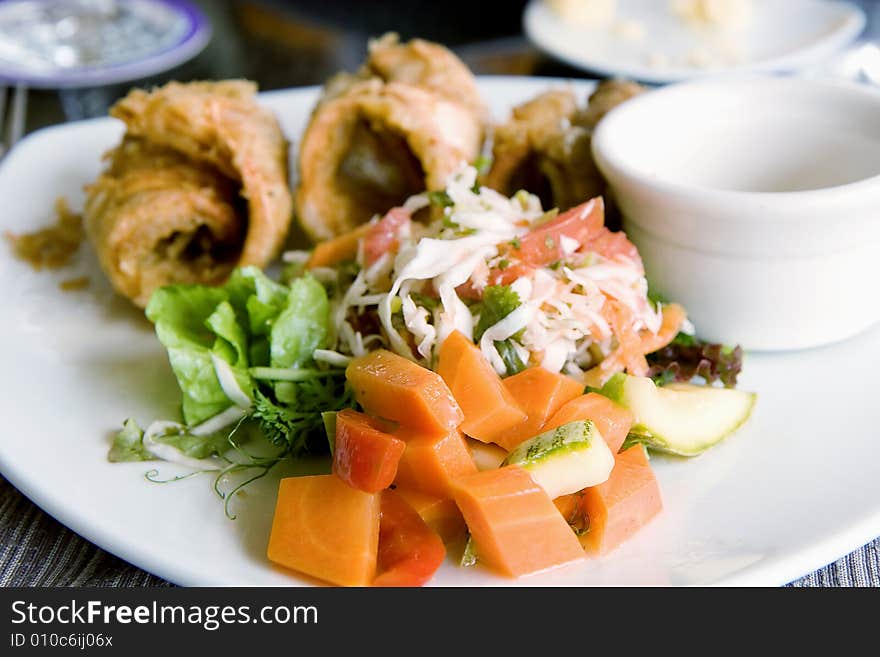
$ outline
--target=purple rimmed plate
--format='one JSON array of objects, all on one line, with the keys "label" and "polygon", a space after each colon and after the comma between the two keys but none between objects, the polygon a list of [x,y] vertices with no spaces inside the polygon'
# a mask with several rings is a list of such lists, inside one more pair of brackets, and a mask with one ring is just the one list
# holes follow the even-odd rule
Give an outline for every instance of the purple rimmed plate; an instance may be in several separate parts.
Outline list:
[{"label": "purple rimmed plate", "polygon": [[2,0],[0,4],[0,80],[36,88],[63,88],[99,86],[143,78],[172,68],[192,58],[206,46],[211,36],[210,24],[202,12],[187,0]]}]

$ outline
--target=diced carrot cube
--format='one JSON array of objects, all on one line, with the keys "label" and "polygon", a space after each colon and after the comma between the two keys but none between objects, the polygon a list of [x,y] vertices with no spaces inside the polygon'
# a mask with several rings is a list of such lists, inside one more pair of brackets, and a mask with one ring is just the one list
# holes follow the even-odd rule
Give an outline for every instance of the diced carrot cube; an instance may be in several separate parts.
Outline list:
[{"label": "diced carrot cube", "polygon": [[548,431],[573,421],[590,420],[594,423],[610,449],[615,454],[619,451],[625,440],[634,421],[634,416],[631,411],[603,396],[596,393],[591,393],[574,398],[564,404],[548,421],[541,430]]},{"label": "diced carrot cube", "polygon": [[447,497],[451,497],[451,483],[455,478],[475,473],[477,469],[471,457],[463,436],[458,430],[451,431],[444,435],[414,432],[401,428],[394,434],[406,441],[406,447],[399,463],[395,483],[400,487]]},{"label": "diced carrot cube", "polygon": [[568,375],[551,372],[539,366],[530,368],[503,380],[504,385],[527,416],[525,421],[497,436],[495,442],[510,451],[522,442],[539,434],[547,421],[565,403],[583,393],[583,385]]},{"label": "diced carrot cube", "polygon": [[445,434],[459,426],[463,419],[462,411],[443,379],[436,373],[388,350],[378,350],[352,360],[346,370],[346,376],[353,389],[356,398],[366,412],[372,415],[394,421],[414,430]]},{"label": "diced carrot cube", "polygon": [[343,586],[367,586],[372,583],[376,570],[380,520],[380,494],[361,491],[348,485],[333,474],[285,478],[281,480],[267,552],[269,560],[282,566]]},{"label": "diced carrot cube", "polygon": [[456,480],[453,485],[455,500],[461,510],[476,546],[480,561],[503,574],[514,577],[539,572],[584,558],[583,550],[575,535],[545,491],[535,483],[526,471],[516,466],[506,466],[496,470],[488,470]]},{"label": "diced carrot cube", "polygon": [[437,371],[445,381],[462,410],[465,418],[460,427],[466,435],[486,443],[494,442],[499,435],[525,421],[526,415],[519,407],[513,397],[503,384],[501,379],[476,345],[456,329],[445,339],[440,349]]},{"label": "diced carrot cube", "polygon": [[396,492],[420,515],[427,525],[439,535],[446,544],[462,538],[465,534],[466,528],[462,514],[453,500],[447,497],[404,488],[397,488]]},{"label": "diced carrot cube", "polygon": [[579,537],[586,552],[599,555],[607,553],[622,544],[662,510],[662,501],[659,486],[642,445],[636,445],[615,456],[615,465],[608,480],[602,484],[583,490],[583,508],[589,522],[589,529]]},{"label": "diced carrot cube", "polygon": [[359,240],[365,236],[370,228],[370,224],[366,223],[359,226],[353,230],[328,240],[322,241],[316,245],[306,264],[306,268],[311,269],[319,267],[329,267],[346,260],[353,260],[357,254]]}]

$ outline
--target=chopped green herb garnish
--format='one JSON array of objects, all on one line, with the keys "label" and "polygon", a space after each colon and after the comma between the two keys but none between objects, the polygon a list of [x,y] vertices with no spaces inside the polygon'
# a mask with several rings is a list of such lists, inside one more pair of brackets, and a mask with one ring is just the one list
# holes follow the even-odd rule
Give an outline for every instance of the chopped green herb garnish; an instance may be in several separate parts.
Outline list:
[{"label": "chopped green herb garnish", "polygon": [[490,155],[481,154],[474,161],[473,165],[477,170],[479,175],[484,175],[488,172],[492,165],[493,160]]},{"label": "chopped green herb garnish", "polygon": [[427,198],[431,204],[437,207],[450,207],[454,205],[454,202],[445,190],[439,190],[427,192]]}]

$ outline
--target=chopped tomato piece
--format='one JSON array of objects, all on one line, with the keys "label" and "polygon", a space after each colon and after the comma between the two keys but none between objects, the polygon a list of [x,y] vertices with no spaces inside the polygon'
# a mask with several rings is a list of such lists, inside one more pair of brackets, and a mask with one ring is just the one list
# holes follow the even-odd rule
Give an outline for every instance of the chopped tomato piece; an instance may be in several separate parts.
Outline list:
[{"label": "chopped tomato piece", "polygon": [[363,241],[364,262],[367,267],[375,263],[386,253],[393,253],[398,250],[401,230],[411,222],[411,216],[406,210],[400,207],[395,207],[390,210],[377,222],[370,224]]},{"label": "chopped tomato piece", "polygon": [[521,238],[518,245],[512,245],[512,255],[528,265],[537,267],[549,265],[567,256],[572,249],[566,249],[565,240],[572,240],[576,248],[582,246],[599,233],[604,226],[604,204],[601,197],[597,197],[565,212]]},{"label": "chopped tomato piece", "polygon": [[334,453],[332,468],[334,473],[351,486],[367,492],[378,492],[390,486],[396,476],[399,462],[407,445],[403,441],[383,431],[380,423],[366,415],[350,409],[345,409],[337,413]]},{"label": "chopped tomato piece", "polygon": [[446,551],[442,539],[425,522],[421,517],[396,491],[386,490],[381,494],[380,521],[377,566],[378,574],[373,582],[373,586],[390,587],[408,587],[421,586],[428,582],[445,559]]}]

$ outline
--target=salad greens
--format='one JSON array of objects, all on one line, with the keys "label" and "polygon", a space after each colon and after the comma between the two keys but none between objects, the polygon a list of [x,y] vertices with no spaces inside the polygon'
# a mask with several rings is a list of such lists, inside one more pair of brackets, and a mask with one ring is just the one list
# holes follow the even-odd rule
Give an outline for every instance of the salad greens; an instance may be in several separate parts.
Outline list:
[{"label": "salad greens", "polygon": [[739,345],[733,347],[715,343],[708,343],[686,334],[680,332],[670,344],[647,356],[650,369],[649,374],[658,385],[673,382],[687,382],[699,376],[709,385],[719,380],[725,387],[732,388],[736,386],[738,376],[742,369],[743,351]]},{"label": "salad greens", "polygon": [[[474,329],[474,340],[479,342],[486,330],[506,317],[522,304],[518,293],[508,285],[495,285],[484,288],[482,301],[476,305],[476,309],[479,314],[479,318]],[[500,341],[495,341],[494,344],[506,367],[508,376],[513,375],[525,369],[526,367],[516,350],[511,339]]]},{"label": "salad greens", "polygon": [[169,361],[182,393],[181,422],[154,422],[143,431],[133,419],[126,420],[107,455],[110,461],[141,461],[159,458],[195,466],[222,474],[256,467],[264,473],[285,457],[328,451],[323,414],[355,405],[345,381],[344,370],[314,360],[315,351],[328,346],[331,334],[329,301],[325,287],[309,274],[296,279],[287,286],[272,280],[256,267],[237,268],[224,286],[182,285],[165,286],[155,292],[145,312],[154,325],[158,337],[168,353]]}]

